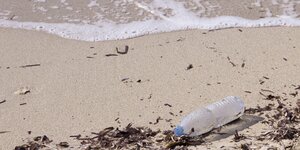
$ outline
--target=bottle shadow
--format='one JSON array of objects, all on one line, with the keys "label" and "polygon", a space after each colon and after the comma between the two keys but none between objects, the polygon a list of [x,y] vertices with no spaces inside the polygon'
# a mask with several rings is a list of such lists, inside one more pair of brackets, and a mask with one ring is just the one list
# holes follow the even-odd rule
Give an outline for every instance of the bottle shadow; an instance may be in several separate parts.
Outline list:
[{"label": "bottle shadow", "polygon": [[254,125],[263,120],[265,119],[263,118],[258,116],[250,115],[244,115],[238,119],[227,124],[219,128],[215,129],[208,133],[204,135],[203,136],[203,140],[211,142],[223,139],[236,134],[239,131],[241,131]]}]

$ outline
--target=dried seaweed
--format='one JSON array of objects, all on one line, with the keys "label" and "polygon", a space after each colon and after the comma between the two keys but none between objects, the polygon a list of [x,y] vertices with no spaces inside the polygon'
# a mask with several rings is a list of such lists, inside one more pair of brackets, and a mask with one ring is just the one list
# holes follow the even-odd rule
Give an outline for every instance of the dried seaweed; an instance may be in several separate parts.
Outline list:
[{"label": "dried seaweed", "polygon": [[25,65],[19,67],[21,68],[25,68],[32,67],[41,66],[41,64],[31,64],[29,65]]},{"label": "dried seaweed", "polygon": [[244,150],[250,150],[250,148],[249,144],[241,144],[241,149]]},{"label": "dried seaweed", "polygon": [[298,91],[293,92],[295,93],[290,93],[290,95],[293,95],[291,96],[296,97],[298,95]]},{"label": "dried seaweed", "polygon": [[[111,149],[187,149],[188,146],[195,145],[199,145],[204,142],[202,137],[187,137],[189,136],[176,137],[171,130],[161,132],[160,130],[154,131],[149,128],[145,127],[133,127],[132,124],[128,124],[123,130],[117,129],[119,128],[108,127],[97,133],[94,132],[90,133],[94,136],[81,138],[81,135],[77,135],[69,136],[76,138],[74,139],[80,141],[81,147],[86,150]],[[44,148],[53,141],[46,136],[37,136],[27,143],[20,146],[16,146],[14,150],[36,150]],[[61,148],[68,148],[70,145],[66,142],[61,142],[55,145],[58,147]]]},{"label": "dried seaweed", "polygon": [[149,128],[143,127],[132,127],[132,124],[128,124],[123,130],[119,130],[118,128],[115,129],[112,127],[107,128],[103,130],[98,133],[93,133],[97,135],[96,136],[87,138],[77,138],[78,140],[82,140],[80,144],[87,145],[88,145],[88,149],[101,149],[105,148],[116,149],[120,149],[125,148],[123,149],[138,148],[147,148],[152,145],[153,145],[154,141],[155,140],[151,139],[161,131],[154,131]]},{"label": "dried seaweed", "polygon": [[186,69],[187,70],[189,70],[193,68],[193,65],[191,64],[190,63]]},{"label": "dried seaweed", "polygon": [[300,137],[300,130],[298,126],[297,126],[300,122],[300,116],[299,105],[298,108],[288,108],[286,104],[279,100],[284,98],[277,96],[268,97],[271,99],[275,99],[277,100],[277,104],[276,108],[274,104],[270,104],[262,108],[258,106],[257,108],[249,108],[245,110],[245,113],[251,114],[255,114],[259,113],[259,114],[271,111],[274,113],[271,117],[269,114],[265,114],[266,118],[262,123],[266,123],[270,125],[272,128],[272,130],[266,133],[258,135],[257,139],[261,141],[266,140],[274,140],[279,142],[279,141],[287,139],[288,140],[292,140],[296,139]]},{"label": "dried seaweed", "polygon": [[38,136],[33,138],[33,141],[29,141],[29,142],[20,146],[17,146],[16,145],[15,150],[37,150],[47,147],[46,145],[50,144],[53,141],[51,140],[45,135],[43,136]]},{"label": "dried seaweed", "polygon": [[271,94],[268,95],[264,98],[267,100],[269,100],[280,99],[280,96],[275,96]]},{"label": "dried seaweed", "polygon": [[251,108],[245,109],[245,113],[248,114],[252,114],[259,113],[267,111],[271,111],[273,106],[274,105],[270,104],[264,107],[257,106],[256,108]]},{"label": "dried seaweed", "polygon": [[233,141],[238,142],[242,140],[246,139],[246,136],[243,135],[238,133],[238,132],[236,129],[234,136]]},{"label": "dried seaweed", "polygon": [[165,149],[173,149],[177,148],[181,150],[181,149],[184,150],[188,148],[188,146],[193,146],[200,145],[205,142],[204,141],[202,136],[191,137],[185,136],[178,137],[174,136],[173,132],[169,130],[170,131],[164,131],[163,133],[165,136],[164,141],[166,144],[164,148]]},{"label": "dried seaweed", "polygon": [[70,145],[66,142],[61,142],[57,145],[63,148],[68,148],[69,146]]},{"label": "dried seaweed", "polygon": [[0,104],[7,102],[5,101],[7,100],[2,100],[1,102],[0,100]]}]

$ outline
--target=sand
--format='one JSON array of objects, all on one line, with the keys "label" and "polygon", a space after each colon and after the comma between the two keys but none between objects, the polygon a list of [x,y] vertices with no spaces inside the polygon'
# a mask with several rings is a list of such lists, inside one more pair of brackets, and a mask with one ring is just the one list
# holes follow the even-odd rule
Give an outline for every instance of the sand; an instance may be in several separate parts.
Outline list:
[{"label": "sand", "polygon": [[[247,107],[253,107],[269,103],[258,93],[263,89],[268,89],[278,93],[288,92],[295,87],[290,85],[300,85],[300,50],[300,28],[272,27],[274,28],[247,28],[210,31],[202,30],[194,30],[150,35],[127,40],[98,42],[86,42],[66,39],[40,32],[12,29],[0,29],[0,101],[7,100],[0,104],[0,150],[12,149],[17,145],[23,144],[26,139],[39,135],[46,135],[56,142],[65,141],[76,145],[75,141],[68,136],[77,134],[88,135],[93,131],[98,131],[110,126],[123,127],[130,123],[139,126],[147,126],[155,129],[170,130],[179,122],[182,117],[195,109],[230,95],[240,96],[245,102]],[[233,136],[203,145],[197,148],[220,149],[224,144],[230,146],[236,143],[229,142]],[[261,123],[257,123],[246,130],[253,134],[259,133],[267,127]],[[127,54],[117,54],[115,49],[118,46],[123,47],[128,44],[129,50]],[[159,117],[166,119],[172,119],[171,122],[161,121],[155,125],[148,123],[153,122]],[[291,97],[288,101],[294,106],[298,97]],[[26,87],[25,94],[15,94],[19,89]],[[107,57],[106,54],[115,54],[119,55]],[[191,63],[193,67],[190,69],[186,69]],[[279,147],[280,143],[272,142]],[[171,104],[170,108],[164,104]]]}]

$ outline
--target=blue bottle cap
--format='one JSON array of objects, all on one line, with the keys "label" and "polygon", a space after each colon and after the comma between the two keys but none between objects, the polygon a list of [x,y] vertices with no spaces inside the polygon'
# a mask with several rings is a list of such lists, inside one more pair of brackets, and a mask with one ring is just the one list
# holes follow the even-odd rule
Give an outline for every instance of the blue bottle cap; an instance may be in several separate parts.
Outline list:
[{"label": "blue bottle cap", "polygon": [[176,126],[175,130],[174,128],[174,133],[176,136],[180,136],[184,135],[183,131],[184,133],[184,130],[182,126]]}]

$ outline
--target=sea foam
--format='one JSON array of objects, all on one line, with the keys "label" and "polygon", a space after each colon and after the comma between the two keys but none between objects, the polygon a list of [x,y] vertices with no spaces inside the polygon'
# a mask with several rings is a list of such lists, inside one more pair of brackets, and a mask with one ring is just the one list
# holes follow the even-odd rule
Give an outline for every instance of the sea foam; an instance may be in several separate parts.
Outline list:
[{"label": "sea foam", "polygon": [[[119,10],[110,10],[105,7],[101,7],[101,1],[91,0],[87,2],[86,7],[93,11],[95,15],[89,18],[85,16],[81,18],[71,18],[64,14],[62,18],[63,21],[58,21],[59,23],[44,21],[17,20],[9,19],[8,14],[12,10],[3,10],[4,14],[0,20],[0,27],[18,28],[32,30],[44,31],[48,33],[55,34],[65,38],[88,41],[94,41],[113,40],[124,39],[155,33],[166,32],[190,29],[207,29],[211,30],[238,27],[260,27],[283,26],[300,26],[300,20],[297,16],[297,13],[294,6],[299,3],[296,1],[291,1],[279,3],[275,0],[272,0],[273,5],[281,5],[282,11],[281,15],[274,16],[271,11],[273,7],[264,8],[262,5],[263,0],[258,0],[254,3],[251,4],[251,7],[259,7],[260,9],[265,11],[265,16],[260,18],[252,19],[235,16],[226,16],[222,14],[219,17],[218,12],[223,7],[217,4],[212,4],[208,1],[201,1],[189,0],[196,3],[186,3],[186,1],[172,0],[153,0],[149,2],[128,0],[118,1],[112,2],[111,7],[123,7]],[[51,9],[64,8],[67,10],[77,13],[81,12],[74,7],[72,7],[71,1],[61,0],[62,6],[52,6],[42,5],[48,1],[46,0],[35,0],[36,4],[32,10],[39,10],[44,13],[48,11],[51,15]],[[111,15],[104,13],[107,11],[113,11]],[[50,19],[56,16],[48,16],[44,18]],[[37,8],[44,8],[42,9],[35,9]],[[67,7],[64,6],[68,3]]]}]

